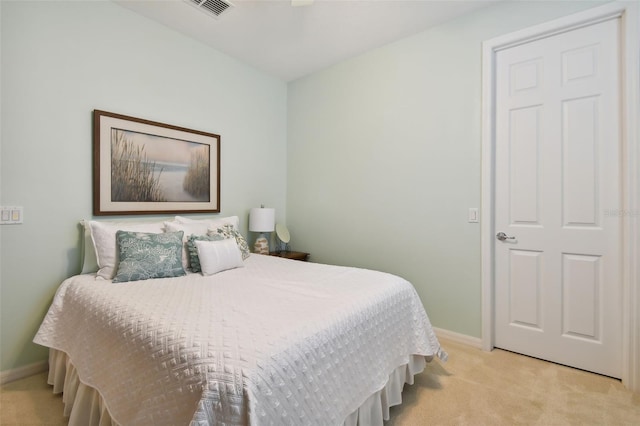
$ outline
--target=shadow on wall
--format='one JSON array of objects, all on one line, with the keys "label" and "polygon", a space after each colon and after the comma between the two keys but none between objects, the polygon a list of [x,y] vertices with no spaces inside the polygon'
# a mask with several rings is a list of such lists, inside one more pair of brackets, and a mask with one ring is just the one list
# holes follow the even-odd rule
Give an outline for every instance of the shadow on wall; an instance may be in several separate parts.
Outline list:
[{"label": "shadow on wall", "polygon": [[82,269],[83,256],[84,244],[84,227],[80,222],[77,225],[78,234],[77,232],[77,243],[75,247],[71,248],[67,251],[67,256],[68,262],[66,272],[66,276],[69,277],[76,275],[80,273]]}]

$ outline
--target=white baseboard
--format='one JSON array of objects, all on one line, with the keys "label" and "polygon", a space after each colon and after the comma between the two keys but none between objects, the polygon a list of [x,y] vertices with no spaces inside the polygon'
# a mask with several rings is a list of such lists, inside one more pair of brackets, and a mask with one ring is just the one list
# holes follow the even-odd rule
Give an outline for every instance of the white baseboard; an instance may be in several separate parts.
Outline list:
[{"label": "white baseboard", "polygon": [[0,373],[0,385],[34,375],[48,370],[48,361],[45,360],[20,367],[13,369],[2,371]]},{"label": "white baseboard", "polygon": [[434,327],[433,328],[438,338],[443,338],[455,342],[468,345],[476,348],[481,349],[482,347],[482,339],[476,337],[470,336],[447,330]]}]

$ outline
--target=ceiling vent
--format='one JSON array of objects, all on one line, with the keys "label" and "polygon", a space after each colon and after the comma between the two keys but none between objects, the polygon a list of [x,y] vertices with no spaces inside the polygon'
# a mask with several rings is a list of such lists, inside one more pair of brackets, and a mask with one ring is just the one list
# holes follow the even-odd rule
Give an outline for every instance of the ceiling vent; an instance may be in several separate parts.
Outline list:
[{"label": "ceiling vent", "polygon": [[217,18],[234,6],[232,3],[226,0],[184,0],[188,3],[202,11]]}]

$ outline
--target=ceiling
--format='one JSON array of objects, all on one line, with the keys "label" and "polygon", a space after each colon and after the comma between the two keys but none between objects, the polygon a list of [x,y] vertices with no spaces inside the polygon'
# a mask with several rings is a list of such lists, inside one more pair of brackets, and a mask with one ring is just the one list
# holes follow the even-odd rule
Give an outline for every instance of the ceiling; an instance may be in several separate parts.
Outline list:
[{"label": "ceiling", "polygon": [[193,6],[186,0],[113,0],[120,5],[189,36],[256,68],[285,81],[291,81],[383,45],[417,33],[456,17],[493,4],[495,0],[316,0],[305,6],[293,6],[291,0],[230,0],[234,5],[216,17]]}]

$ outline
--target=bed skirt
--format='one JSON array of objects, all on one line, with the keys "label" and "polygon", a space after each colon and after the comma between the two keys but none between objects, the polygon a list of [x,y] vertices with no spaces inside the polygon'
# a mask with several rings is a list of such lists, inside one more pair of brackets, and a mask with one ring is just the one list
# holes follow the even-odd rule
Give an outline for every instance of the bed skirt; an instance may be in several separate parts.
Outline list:
[{"label": "bed skirt", "polygon": [[[63,393],[64,415],[69,417],[69,426],[113,426],[118,425],[111,417],[107,407],[98,391],[82,383],[75,368],[65,353],[54,349],[50,349],[48,383],[53,386],[53,393]],[[405,383],[413,384],[415,375],[421,373],[427,364],[424,356],[411,355],[408,363],[398,367],[390,374],[386,384],[382,389],[372,395],[355,411],[345,419],[343,426],[383,426],[383,421],[389,419],[389,408],[402,402],[401,394]]]}]

